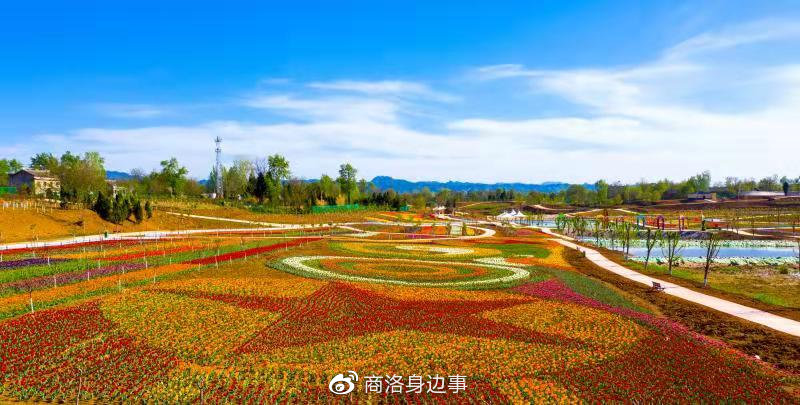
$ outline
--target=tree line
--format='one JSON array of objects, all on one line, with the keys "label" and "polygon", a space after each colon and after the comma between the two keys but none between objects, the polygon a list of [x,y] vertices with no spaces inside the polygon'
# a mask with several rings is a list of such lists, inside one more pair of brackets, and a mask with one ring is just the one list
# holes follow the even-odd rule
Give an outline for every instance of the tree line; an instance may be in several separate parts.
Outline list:
[{"label": "tree line", "polygon": [[[453,191],[445,189],[433,192],[426,188],[416,192],[399,194],[391,190],[381,190],[365,179],[358,179],[358,170],[349,163],[342,163],[335,177],[324,174],[317,179],[307,180],[293,176],[289,161],[283,156],[276,154],[253,160],[239,159],[222,168],[221,173],[212,170],[206,183],[188,177],[188,170],[174,157],[160,162],[160,168],[147,173],[141,169],[132,169],[129,179],[118,181],[117,185],[142,198],[167,197],[198,197],[215,193],[217,182],[222,182],[223,201],[240,201],[267,211],[307,212],[312,206],[356,204],[392,208],[396,209],[409,204],[417,209],[432,205],[442,205],[453,208],[460,201],[513,201],[521,203],[558,205],[563,204],[594,207],[602,207],[633,203],[647,204],[664,199],[682,199],[695,192],[712,191],[723,197],[734,197],[743,192],[755,190],[770,191],[800,191],[800,178],[770,176],[759,180],[728,177],[722,182],[711,184],[711,175],[707,171],[677,182],[666,179],[654,182],[641,181],[634,184],[610,183],[600,180],[588,187],[576,184],[558,192],[518,192],[512,189],[499,189],[492,191]],[[97,152],[89,152],[79,155],[68,151],[58,157],[50,153],[39,153],[32,157],[29,168],[49,170],[61,180],[61,195],[57,197],[66,202],[80,202],[92,207],[101,191],[109,196],[103,157]],[[22,169],[22,163],[13,159],[0,159],[0,186],[8,183],[8,173]]]}]

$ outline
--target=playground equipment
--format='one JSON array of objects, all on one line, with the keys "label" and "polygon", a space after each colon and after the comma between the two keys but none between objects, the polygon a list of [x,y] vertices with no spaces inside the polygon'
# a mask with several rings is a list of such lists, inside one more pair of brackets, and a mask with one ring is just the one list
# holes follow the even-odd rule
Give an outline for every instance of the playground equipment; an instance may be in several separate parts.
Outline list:
[{"label": "playground equipment", "polygon": [[659,215],[656,219],[656,226],[658,229],[665,230],[666,226],[666,222],[664,217],[663,215]]},{"label": "playground equipment", "polygon": [[646,216],[642,214],[638,214],[636,217],[636,224],[637,230],[644,228],[647,226],[647,218]]}]

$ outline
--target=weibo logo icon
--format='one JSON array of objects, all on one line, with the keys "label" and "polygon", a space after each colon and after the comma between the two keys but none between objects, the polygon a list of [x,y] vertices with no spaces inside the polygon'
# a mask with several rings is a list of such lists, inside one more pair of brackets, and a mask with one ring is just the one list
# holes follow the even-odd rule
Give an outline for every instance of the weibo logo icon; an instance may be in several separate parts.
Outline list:
[{"label": "weibo logo icon", "polygon": [[358,374],[353,371],[347,371],[349,376],[345,377],[345,375],[340,373],[332,378],[329,384],[329,390],[333,393],[339,395],[345,395],[351,393],[355,388],[354,381],[358,381]]}]

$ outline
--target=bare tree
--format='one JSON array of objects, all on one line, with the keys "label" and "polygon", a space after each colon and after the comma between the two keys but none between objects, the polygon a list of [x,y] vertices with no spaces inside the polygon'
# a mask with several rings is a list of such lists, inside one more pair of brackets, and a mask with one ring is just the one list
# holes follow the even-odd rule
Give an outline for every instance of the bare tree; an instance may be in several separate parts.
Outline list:
[{"label": "bare tree", "polygon": [[797,256],[798,266],[797,266],[799,271],[800,269],[800,238],[796,238],[795,242],[796,242],[797,247],[795,252]]},{"label": "bare tree", "polygon": [[617,231],[618,226],[615,224],[609,224],[608,233],[608,237],[610,241],[610,246],[611,250],[615,250],[615,242],[617,237],[618,229]]},{"label": "bare tree", "polygon": [[578,237],[583,237],[585,234],[587,227],[588,224],[586,219],[582,217],[577,217],[576,221],[574,225],[575,230],[577,233]]},{"label": "bare tree", "polygon": [[706,287],[708,283],[708,277],[711,264],[714,259],[718,255],[720,247],[721,238],[718,234],[714,233],[709,233],[708,239],[706,241],[706,255],[704,271],[704,277],[703,286]]},{"label": "bare tree", "polygon": [[656,244],[656,243],[660,241],[662,237],[662,233],[661,230],[656,230],[654,233],[652,229],[648,228],[645,234],[645,238],[646,256],[644,268],[647,270],[652,250]]},{"label": "bare tree", "polygon": [[594,233],[596,244],[597,245],[601,244],[600,243],[600,236],[602,228],[602,224],[599,220],[595,219],[592,223],[592,228]]},{"label": "bare tree", "polygon": [[682,250],[682,246],[680,246],[681,236],[680,231],[674,232],[665,232],[662,239],[662,250],[668,261],[668,271],[671,276],[672,274],[673,265],[674,266],[679,258],[680,251]]},{"label": "bare tree", "polygon": [[739,210],[734,208],[733,213],[733,217],[732,224],[731,224],[734,230],[738,233],[740,226],[740,219],[741,215]]},{"label": "bare tree", "polygon": [[269,168],[269,164],[267,159],[265,158],[257,158],[252,161],[253,166],[255,170],[256,174],[265,174],[268,172]]},{"label": "bare tree", "polygon": [[629,222],[624,222],[618,228],[620,234],[620,238],[622,245],[622,250],[624,254],[625,259],[629,259],[629,251],[632,238],[633,234],[633,227]]}]

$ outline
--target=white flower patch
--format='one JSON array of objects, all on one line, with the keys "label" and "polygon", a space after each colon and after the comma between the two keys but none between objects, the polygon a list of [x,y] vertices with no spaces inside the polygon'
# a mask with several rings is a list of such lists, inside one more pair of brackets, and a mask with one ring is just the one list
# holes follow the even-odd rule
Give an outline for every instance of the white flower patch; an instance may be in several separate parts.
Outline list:
[{"label": "white flower patch", "polygon": [[409,251],[417,251],[426,252],[441,253],[445,255],[465,255],[474,253],[474,249],[453,247],[437,246],[413,245],[396,245],[395,248],[400,250]]},{"label": "white flower patch", "polygon": [[484,264],[500,266],[525,267],[525,265],[516,263],[509,262],[503,257],[490,257],[488,258],[482,258],[474,259],[474,261]]},{"label": "white flower patch", "polygon": [[[380,259],[360,257],[328,256],[296,256],[283,259],[282,263],[296,270],[315,276],[323,278],[356,282],[379,283],[409,286],[430,287],[471,287],[513,282],[530,278],[530,273],[526,270],[511,266],[487,264],[481,264],[482,267],[486,267],[510,271],[511,275],[489,279],[466,281],[444,282],[418,282],[375,278],[342,274],[322,269],[315,268],[307,265],[303,262],[314,260],[341,259],[356,261],[373,261],[394,262],[416,264],[434,264],[448,266],[455,264],[450,262],[404,259]],[[478,266],[474,264],[460,263],[459,265]]]},{"label": "white flower patch", "polygon": [[341,235],[343,236],[361,238],[366,238],[374,236],[379,234],[378,232],[366,231],[363,232],[350,234]]}]

